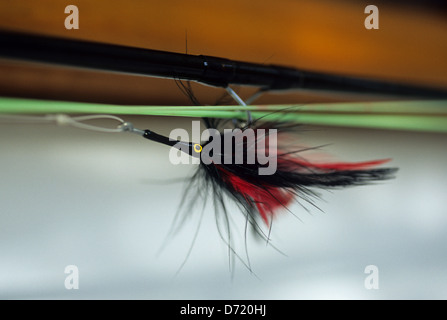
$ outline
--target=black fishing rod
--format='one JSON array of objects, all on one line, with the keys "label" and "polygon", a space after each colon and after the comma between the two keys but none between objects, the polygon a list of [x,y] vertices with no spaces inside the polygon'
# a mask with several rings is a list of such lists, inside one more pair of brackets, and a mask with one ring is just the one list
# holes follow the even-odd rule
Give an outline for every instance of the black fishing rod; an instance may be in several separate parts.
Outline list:
[{"label": "black fishing rod", "polygon": [[29,34],[0,30],[0,57],[24,60],[45,63],[146,76],[195,81],[212,86],[226,88],[230,85],[255,86],[264,91],[297,89],[331,91],[344,93],[396,95],[417,98],[447,98],[447,90],[401,84],[369,79],[302,70],[275,65],[269,65],[250,63],[203,55],[192,55],[101,43]]}]

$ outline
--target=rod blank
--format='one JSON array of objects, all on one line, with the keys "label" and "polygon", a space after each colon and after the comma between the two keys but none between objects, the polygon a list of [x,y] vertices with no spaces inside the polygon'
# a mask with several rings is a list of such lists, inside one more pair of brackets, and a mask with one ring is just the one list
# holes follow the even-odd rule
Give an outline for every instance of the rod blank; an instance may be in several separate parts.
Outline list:
[{"label": "rod blank", "polygon": [[230,85],[242,85],[259,87],[265,90],[279,90],[298,89],[331,91],[360,94],[379,94],[423,98],[447,98],[447,90],[400,84],[362,78],[308,71],[274,65],[267,65],[244,62],[202,55],[191,55],[131,47],[77,40],[27,34],[0,30],[0,57],[99,70],[113,72],[122,72],[137,75],[196,81],[205,84],[218,87],[226,87]]}]

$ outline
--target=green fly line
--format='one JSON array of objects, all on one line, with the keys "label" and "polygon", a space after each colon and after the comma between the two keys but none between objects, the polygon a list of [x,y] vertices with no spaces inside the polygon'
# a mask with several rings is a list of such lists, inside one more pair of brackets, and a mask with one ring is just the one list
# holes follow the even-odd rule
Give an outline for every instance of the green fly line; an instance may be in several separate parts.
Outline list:
[{"label": "green fly line", "polygon": [[133,106],[60,101],[0,97],[0,114],[53,114],[57,113],[74,114],[103,114],[145,116],[161,116],[192,117],[234,118],[243,117],[248,110],[257,118],[293,121],[299,123],[313,125],[322,125],[348,127],[436,132],[447,133],[447,100],[396,101],[327,103],[276,105],[226,106]]}]

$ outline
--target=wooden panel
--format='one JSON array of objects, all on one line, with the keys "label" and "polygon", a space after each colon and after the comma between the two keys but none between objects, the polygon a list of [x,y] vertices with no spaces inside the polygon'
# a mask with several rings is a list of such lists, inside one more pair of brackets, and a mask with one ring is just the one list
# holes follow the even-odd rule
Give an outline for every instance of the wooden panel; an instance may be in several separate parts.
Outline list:
[{"label": "wooden panel", "polygon": [[[152,1],[142,0],[126,1],[80,0],[76,1],[26,0],[2,0],[0,4],[0,28],[25,31],[178,52],[186,52],[185,32],[188,40],[188,53],[213,55],[254,62],[276,63],[308,69],[384,78],[415,83],[447,87],[447,20],[443,14],[418,8],[403,9],[386,3],[380,4],[380,30],[368,30],[364,29],[364,8],[368,3],[364,1],[303,1],[286,0],[268,1],[207,0],[185,1]],[[55,68],[31,67],[2,61],[0,65],[0,94],[83,100],[129,103],[185,103],[175,84],[168,81]],[[80,12],[80,30],[68,30],[64,29],[65,5],[76,4]],[[197,94],[208,104],[221,94],[198,87]]]}]

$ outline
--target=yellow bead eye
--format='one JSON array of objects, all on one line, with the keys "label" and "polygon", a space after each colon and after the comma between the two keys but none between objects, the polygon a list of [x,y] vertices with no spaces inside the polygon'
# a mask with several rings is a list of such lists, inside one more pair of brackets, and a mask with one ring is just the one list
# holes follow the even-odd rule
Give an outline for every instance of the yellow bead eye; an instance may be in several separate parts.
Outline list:
[{"label": "yellow bead eye", "polygon": [[196,153],[200,153],[202,150],[202,146],[199,144],[195,144],[194,146],[194,150]]}]

